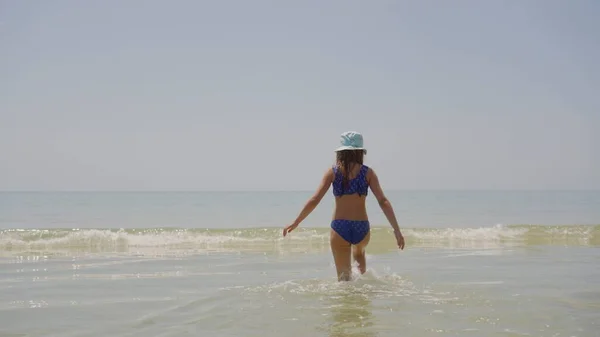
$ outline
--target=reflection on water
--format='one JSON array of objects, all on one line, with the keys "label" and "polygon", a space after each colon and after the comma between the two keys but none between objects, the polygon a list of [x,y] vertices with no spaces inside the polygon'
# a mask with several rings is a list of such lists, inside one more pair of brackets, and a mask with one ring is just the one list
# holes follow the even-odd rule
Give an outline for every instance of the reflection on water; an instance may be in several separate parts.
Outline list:
[{"label": "reflection on water", "polygon": [[330,337],[373,337],[377,336],[374,319],[372,304],[369,294],[352,292],[348,291],[331,297],[329,300],[330,313],[327,317],[329,318],[328,325]]}]

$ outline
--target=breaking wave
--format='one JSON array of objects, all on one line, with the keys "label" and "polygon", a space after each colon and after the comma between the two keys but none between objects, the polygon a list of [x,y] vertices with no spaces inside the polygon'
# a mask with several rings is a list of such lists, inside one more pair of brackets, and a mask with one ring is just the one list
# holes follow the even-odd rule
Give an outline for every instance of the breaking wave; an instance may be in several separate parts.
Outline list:
[{"label": "breaking wave", "polygon": [[[232,230],[165,228],[147,228],[145,229],[10,229],[0,230],[0,253],[4,255],[16,252],[30,251],[51,252],[137,252],[142,254],[149,251],[186,251],[191,253],[232,252],[280,253],[304,251],[308,253],[329,250],[329,228],[301,228],[283,239],[280,228],[256,228]],[[407,248],[416,247],[477,249],[542,245],[600,246],[600,226],[568,225],[562,226],[524,225],[498,226],[474,228],[407,228],[403,230],[407,243]],[[372,231],[371,242],[369,246],[370,253],[374,254],[388,252],[396,249],[391,229],[375,227]]]}]

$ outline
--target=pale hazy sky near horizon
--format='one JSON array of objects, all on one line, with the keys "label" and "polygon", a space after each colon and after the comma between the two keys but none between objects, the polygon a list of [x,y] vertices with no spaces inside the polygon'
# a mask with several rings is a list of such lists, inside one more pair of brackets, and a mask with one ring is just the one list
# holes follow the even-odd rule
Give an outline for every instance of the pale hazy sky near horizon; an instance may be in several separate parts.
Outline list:
[{"label": "pale hazy sky near horizon", "polygon": [[529,1],[212,1],[75,1],[0,1],[0,190],[313,190],[332,161],[340,132],[348,130],[362,131],[369,151],[367,161],[379,174],[385,189],[600,189],[600,1],[533,0]]}]

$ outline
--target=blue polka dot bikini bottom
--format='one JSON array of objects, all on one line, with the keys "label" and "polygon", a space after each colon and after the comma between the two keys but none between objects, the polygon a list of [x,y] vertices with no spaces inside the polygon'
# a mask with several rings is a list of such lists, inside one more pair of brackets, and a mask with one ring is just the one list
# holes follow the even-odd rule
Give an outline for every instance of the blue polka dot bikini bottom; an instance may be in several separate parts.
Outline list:
[{"label": "blue polka dot bikini bottom", "polygon": [[370,227],[369,221],[364,220],[362,221],[336,219],[331,222],[331,228],[346,241],[354,245],[360,243],[366,236],[369,233]]}]

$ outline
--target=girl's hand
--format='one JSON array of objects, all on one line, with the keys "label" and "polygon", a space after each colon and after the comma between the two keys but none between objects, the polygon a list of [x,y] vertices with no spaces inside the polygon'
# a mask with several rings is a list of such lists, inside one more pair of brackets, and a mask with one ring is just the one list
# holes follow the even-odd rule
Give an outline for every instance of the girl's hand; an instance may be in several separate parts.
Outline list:
[{"label": "girl's hand", "polygon": [[292,231],[299,226],[297,225],[299,224],[291,224],[283,229],[283,236],[285,237],[288,233]]},{"label": "girl's hand", "polygon": [[403,236],[401,232],[399,231],[395,231],[395,234],[394,232],[397,241],[398,247],[402,250],[403,250],[405,245],[405,241]]}]

